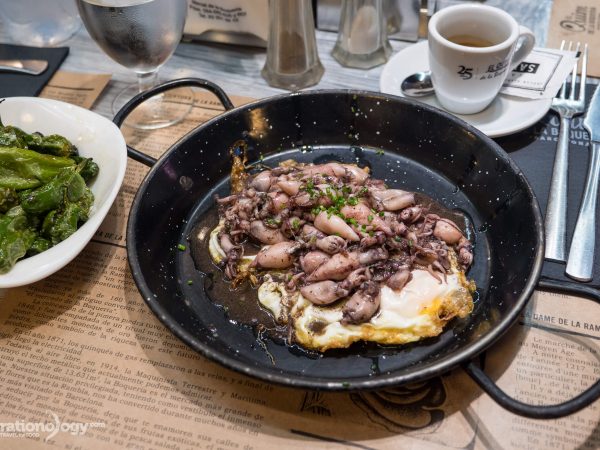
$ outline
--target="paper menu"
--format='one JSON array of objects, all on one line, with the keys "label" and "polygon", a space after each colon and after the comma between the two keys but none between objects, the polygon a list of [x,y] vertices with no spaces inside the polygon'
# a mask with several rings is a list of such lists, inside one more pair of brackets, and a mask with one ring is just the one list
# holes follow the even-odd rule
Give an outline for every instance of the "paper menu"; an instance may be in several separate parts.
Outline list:
[{"label": "paper menu", "polygon": [[88,109],[91,108],[95,101],[111,79],[111,74],[93,74],[61,71],[57,71],[40,93],[40,97],[50,98],[74,104]]},{"label": "paper menu", "polygon": [[[490,448],[545,449],[596,448],[600,447],[600,402],[566,419],[543,421],[523,419],[499,408],[460,369],[422,383],[374,392],[341,393],[305,392],[266,383],[232,372],[197,355],[166,330],[141,299],[128,268],[124,232],[130,201],[148,168],[130,160],[125,184],[100,232],[75,261],[51,277],[33,285],[3,292],[0,304],[0,448],[121,449],[299,449],[312,448],[407,449]],[[592,301],[539,292],[510,331],[486,354],[485,367],[508,393],[528,402],[550,403],[566,399],[593,383],[600,371],[600,310]],[[123,129],[129,144],[156,156],[200,121],[219,113],[208,94],[200,94],[189,123],[150,133]],[[60,425],[56,433],[46,429],[23,436],[16,429],[38,424]]]},{"label": "paper menu", "polygon": [[546,47],[551,48],[560,48],[562,40],[575,42],[588,43],[590,54],[588,69],[588,76],[600,77],[600,59],[596,50],[600,47],[600,6],[596,0],[554,0],[552,4],[552,9],[548,32]]},{"label": "paper menu", "polygon": [[[5,394],[0,402],[0,423],[51,421],[54,414],[64,423],[105,424],[78,435],[60,431],[46,443],[47,431],[36,437],[0,437],[0,443],[21,448],[43,448],[50,443],[57,448],[218,448],[332,448],[333,443],[344,448],[390,449],[503,448],[596,448],[600,444],[598,403],[570,418],[553,421],[536,421],[520,418],[501,409],[485,395],[460,370],[428,382],[381,391],[346,394],[307,392],[266,384],[232,372],[198,356],[165,330],[140,298],[128,272],[125,251],[117,246],[93,242],[67,269],[32,287],[8,291],[0,307],[0,380]],[[544,329],[548,321],[574,318],[571,298],[539,298],[548,308],[524,314],[521,321],[487,356],[486,371],[501,372],[500,385],[506,391],[528,401],[560,401],[583,387],[599,368],[597,333],[576,338],[550,333]],[[561,360],[559,373],[557,361],[562,349],[574,362]]]}]

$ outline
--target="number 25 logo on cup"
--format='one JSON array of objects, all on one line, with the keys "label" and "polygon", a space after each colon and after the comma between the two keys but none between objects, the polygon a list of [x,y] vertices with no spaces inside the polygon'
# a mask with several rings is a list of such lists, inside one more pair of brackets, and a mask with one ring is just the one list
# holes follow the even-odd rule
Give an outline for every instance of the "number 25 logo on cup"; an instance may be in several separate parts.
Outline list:
[{"label": "number 25 logo on cup", "polygon": [[463,80],[467,80],[472,78],[472,72],[473,68],[466,68],[465,66],[461,65],[459,67],[459,71],[457,72]]}]

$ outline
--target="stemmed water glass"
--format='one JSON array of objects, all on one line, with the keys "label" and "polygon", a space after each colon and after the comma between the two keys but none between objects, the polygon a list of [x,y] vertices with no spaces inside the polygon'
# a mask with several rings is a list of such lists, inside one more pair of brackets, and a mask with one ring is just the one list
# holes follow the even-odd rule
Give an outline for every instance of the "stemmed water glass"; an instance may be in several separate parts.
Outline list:
[{"label": "stemmed water glass", "polygon": [[[108,56],[118,63],[136,72],[138,82],[122,91],[113,101],[113,113],[117,112],[121,107],[135,95],[156,85],[158,70],[173,53],[182,36],[187,14],[187,0],[76,0],[80,15],[85,26],[90,35]],[[136,128],[149,129],[160,128],[174,124],[182,120],[192,107],[194,93],[188,88],[181,88],[153,97],[137,107],[125,123]]]}]

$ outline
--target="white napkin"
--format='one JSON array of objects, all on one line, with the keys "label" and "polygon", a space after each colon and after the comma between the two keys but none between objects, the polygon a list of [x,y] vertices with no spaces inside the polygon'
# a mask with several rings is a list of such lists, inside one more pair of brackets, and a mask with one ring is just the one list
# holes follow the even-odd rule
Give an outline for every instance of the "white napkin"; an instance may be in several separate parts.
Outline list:
[{"label": "white napkin", "polygon": [[578,55],[572,51],[543,48],[535,48],[524,60],[514,68],[505,81],[499,93],[532,99],[551,98],[555,96],[566,78],[572,70]]},{"label": "white napkin", "polygon": [[188,0],[188,16],[185,25],[184,34],[198,36],[207,31],[222,31],[240,33],[249,33],[259,37],[266,42],[268,35],[268,0],[262,0],[226,0],[212,1]]}]

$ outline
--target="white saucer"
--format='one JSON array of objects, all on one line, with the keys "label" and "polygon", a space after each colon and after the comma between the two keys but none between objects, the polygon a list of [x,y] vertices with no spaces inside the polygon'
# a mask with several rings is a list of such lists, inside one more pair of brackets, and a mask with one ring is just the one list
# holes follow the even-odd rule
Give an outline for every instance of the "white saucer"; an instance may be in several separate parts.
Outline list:
[{"label": "white saucer", "polygon": [[[535,123],[545,115],[551,106],[552,99],[538,99],[534,100],[505,95],[499,95],[488,108],[478,114],[466,115],[454,114],[458,117],[474,126],[490,137],[499,137],[520,131]],[[401,82],[408,76],[419,71],[429,70],[428,51],[428,41],[423,41],[406,48],[394,55],[384,67],[380,79],[380,92],[404,97],[400,89]],[[438,108],[444,109],[438,102],[434,95],[414,99]]]}]

